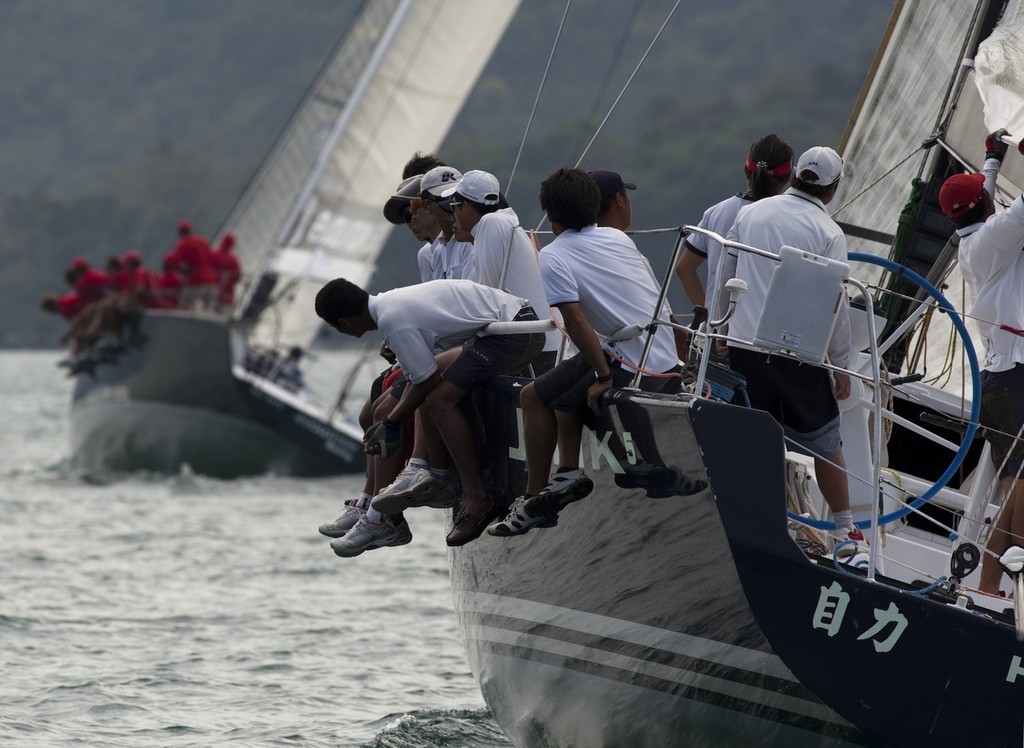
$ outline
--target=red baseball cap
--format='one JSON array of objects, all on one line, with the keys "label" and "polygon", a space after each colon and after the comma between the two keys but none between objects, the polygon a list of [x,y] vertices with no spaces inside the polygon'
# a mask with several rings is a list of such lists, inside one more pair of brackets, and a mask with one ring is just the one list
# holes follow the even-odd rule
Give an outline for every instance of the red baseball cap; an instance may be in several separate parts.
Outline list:
[{"label": "red baseball cap", "polygon": [[141,263],[141,253],[136,249],[128,249],[122,256],[122,262],[132,262]]},{"label": "red baseball cap", "polygon": [[983,197],[985,176],[981,172],[970,174],[959,174],[947,178],[940,189],[939,198],[940,205],[944,214],[951,218],[957,217],[966,213],[975,207]]}]

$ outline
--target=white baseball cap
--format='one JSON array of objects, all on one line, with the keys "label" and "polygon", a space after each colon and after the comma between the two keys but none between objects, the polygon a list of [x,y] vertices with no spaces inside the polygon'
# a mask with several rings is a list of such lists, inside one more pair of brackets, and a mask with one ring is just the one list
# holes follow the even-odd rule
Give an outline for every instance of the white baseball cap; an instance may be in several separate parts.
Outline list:
[{"label": "white baseball cap", "polygon": [[499,201],[500,189],[499,181],[493,174],[478,170],[470,170],[465,173],[457,184],[441,193],[441,198],[449,198],[457,194],[473,202],[488,206],[497,205]]},{"label": "white baseball cap", "polygon": [[[827,147],[817,146],[809,149],[800,156],[796,168],[796,177],[809,184],[828,186],[838,181],[843,174],[843,161],[836,151]],[[805,172],[813,174],[811,179]]]},{"label": "white baseball cap", "polygon": [[462,178],[462,174],[458,170],[448,166],[439,166],[433,168],[425,173],[421,178],[420,187],[422,193],[427,192],[436,197],[441,196],[441,193],[456,183]]}]

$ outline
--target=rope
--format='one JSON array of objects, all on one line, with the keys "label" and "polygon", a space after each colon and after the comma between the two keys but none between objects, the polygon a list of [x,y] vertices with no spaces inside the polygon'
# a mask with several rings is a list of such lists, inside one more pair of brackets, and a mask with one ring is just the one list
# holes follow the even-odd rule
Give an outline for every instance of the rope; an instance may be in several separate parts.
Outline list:
[{"label": "rope", "polygon": [[624,85],[622,89],[612,104],[604,118],[598,126],[589,142],[581,154],[575,165],[578,167],[602,130],[635,76],[658,40],[681,2],[681,0],[676,0],[676,2],[668,14],[652,41]]},{"label": "rope", "polygon": [[545,68],[530,115],[510,174],[505,187],[505,194],[507,198],[529,133],[542,95],[551,65],[572,1],[567,0],[566,4]]}]

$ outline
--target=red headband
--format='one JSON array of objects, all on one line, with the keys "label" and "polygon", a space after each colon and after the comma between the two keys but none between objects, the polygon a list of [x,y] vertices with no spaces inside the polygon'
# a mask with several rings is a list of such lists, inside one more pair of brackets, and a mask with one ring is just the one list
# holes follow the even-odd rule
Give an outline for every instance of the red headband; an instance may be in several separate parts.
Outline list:
[{"label": "red headband", "polygon": [[792,167],[792,161],[787,161],[777,165],[769,167],[767,163],[763,161],[755,162],[749,153],[746,158],[746,162],[745,166],[748,172],[753,172],[759,167],[764,168],[770,176],[784,176],[790,174]]}]

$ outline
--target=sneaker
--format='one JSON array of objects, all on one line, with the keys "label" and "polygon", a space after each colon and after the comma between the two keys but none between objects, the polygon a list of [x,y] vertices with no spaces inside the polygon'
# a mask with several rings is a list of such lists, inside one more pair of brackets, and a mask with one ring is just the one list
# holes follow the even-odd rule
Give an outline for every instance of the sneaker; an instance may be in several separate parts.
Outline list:
[{"label": "sneaker", "polygon": [[868,555],[870,547],[860,528],[838,528],[833,532],[834,540],[833,553],[839,562],[866,568],[868,564]]},{"label": "sneaker", "polygon": [[644,461],[635,465],[624,465],[624,473],[615,475],[614,479],[617,486],[624,488],[642,488],[649,498],[665,498],[673,496],[690,496],[705,490],[708,485],[706,481],[699,479],[689,479],[676,467],[652,465]]},{"label": "sneaker", "polygon": [[834,535],[837,545],[846,541],[852,541],[866,545],[868,544],[860,528],[855,526],[852,530],[849,528],[838,528],[834,531]]},{"label": "sneaker", "polygon": [[[397,514],[411,507],[426,506],[436,506],[440,508],[446,508],[454,505],[456,498],[451,488],[451,481],[443,483],[429,473],[429,469],[407,465],[400,473],[393,482],[380,491],[372,500],[372,507],[384,514]],[[441,503],[435,504],[434,500],[441,500]]]},{"label": "sneaker", "polygon": [[331,547],[338,556],[347,557],[353,557],[359,555],[364,551],[387,546],[398,546],[410,543],[413,537],[408,523],[403,521],[400,525],[396,525],[390,518],[385,518],[385,522],[378,524],[370,523],[364,515],[344,536],[330,542]]},{"label": "sneaker", "polygon": [[583,499],[593,491],[593,482],[582,470],[574,469],[555,474],[550,481],[539,494],[527,500],[529,512],[534,515],[549,515],[556,514],[568,504]]},{"label": "sneaker", "polygon": [[344,501],[345,508],[340,516],[332,522],[320,525],[318,529],[321,534],[333,538],[339,538],[345,535],[366,514],[366,510],[358,506],[358,500],[354,499]]},{"label": "sneaker", "polygon": [[534,513],[526,507],[529,500],[526,496],[520,496],[512,504],[505,518],[487,527],[487,533],[492,536],[505,537],[524,534],[534,527],[546,528],[556,526],[558,519],[557,513],[552,514]]}]

